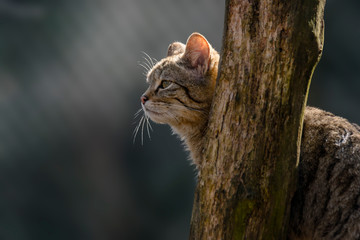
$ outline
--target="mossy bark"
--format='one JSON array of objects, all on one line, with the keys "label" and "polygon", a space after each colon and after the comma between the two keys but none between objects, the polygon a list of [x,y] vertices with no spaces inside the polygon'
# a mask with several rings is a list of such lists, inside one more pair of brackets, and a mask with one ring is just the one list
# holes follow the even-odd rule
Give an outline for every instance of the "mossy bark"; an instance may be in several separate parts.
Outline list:
[{"label": "mossy bark", "polygon": [[200,167],[191,223],[190,239],[286,239],[291,197],[296,189],[296,167],[298,162],[304,110],[309,86],[313,71],[320,58],[323,47],[323,15],[325,0],[226,0],[225,24],[218,80],[207,131],[204,156]]}]

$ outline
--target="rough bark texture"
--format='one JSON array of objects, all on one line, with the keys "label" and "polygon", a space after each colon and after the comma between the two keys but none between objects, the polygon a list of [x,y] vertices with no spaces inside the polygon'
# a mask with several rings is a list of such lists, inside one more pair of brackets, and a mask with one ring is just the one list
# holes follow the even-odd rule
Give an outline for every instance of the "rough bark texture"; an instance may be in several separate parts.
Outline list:
[{"label": "rough bark texture", "polygon": [[286,237],[291,197],[295,189],[296,173],[296,166],[299,156],[301,129],[309,84],[314,69],[320,57],[323,46],[323,13],[325,0],[227,0],[226,5],[225,24],[218,81],[210,116],[205,155],[200,168],[192,215],[190,239],[282,239]]}]

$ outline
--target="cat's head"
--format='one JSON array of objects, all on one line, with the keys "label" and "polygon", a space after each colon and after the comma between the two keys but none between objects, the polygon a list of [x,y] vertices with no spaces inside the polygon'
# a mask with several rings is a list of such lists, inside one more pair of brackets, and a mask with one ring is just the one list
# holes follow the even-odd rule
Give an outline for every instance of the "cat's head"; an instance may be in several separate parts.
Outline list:
[{"label": "cat's head", "polygon": [[154,65],[147,74],[147,81],[149,86],[141,98],[141,103],[145,113],[151,120],[157,123],[163,123],[171,125],[175,130],[182,126],[204,124],[207,120],[210,107],[213,96],[216,81],[219,56],[218,54],[201,34],[197,33],[193,33],[188,39],[185,45],[179,42],[172,43],[168,48],[167,56]]}]

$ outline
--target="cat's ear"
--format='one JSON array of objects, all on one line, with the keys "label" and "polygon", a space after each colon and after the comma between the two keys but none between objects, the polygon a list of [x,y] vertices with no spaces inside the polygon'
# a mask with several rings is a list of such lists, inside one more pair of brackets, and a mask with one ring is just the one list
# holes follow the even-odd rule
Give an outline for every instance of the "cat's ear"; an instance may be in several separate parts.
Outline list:
[{"label": "cat's ear", "polygon": [[183,43],[177,42],[173,42],[175,43],[170,44],[168,48],[167,55],[168,57],[171,56],[179,54],[184,52],[185,50],[185,45]]},{"label": "cat's ear", "polygon": [[189,36],[189,37],[186,44],[184,56],[183,57],[190,63],[191,67],[199,69],[202,73],[206,73],[207,69],[208,70],[210,58],[210,46],[208,42],[205,38],[205,37],[198,33],[194,33]]}]

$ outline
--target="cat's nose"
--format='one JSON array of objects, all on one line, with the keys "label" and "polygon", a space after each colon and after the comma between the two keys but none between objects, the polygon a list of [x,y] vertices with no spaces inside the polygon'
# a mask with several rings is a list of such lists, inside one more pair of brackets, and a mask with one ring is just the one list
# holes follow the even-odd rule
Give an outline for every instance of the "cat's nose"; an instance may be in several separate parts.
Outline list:
[{"label": "cat's nose", "polygon": [[146,104],[145,103],[149,98],[145,95],[143,95],[143,97],[142,95],[140,99],[142,104]]}]

